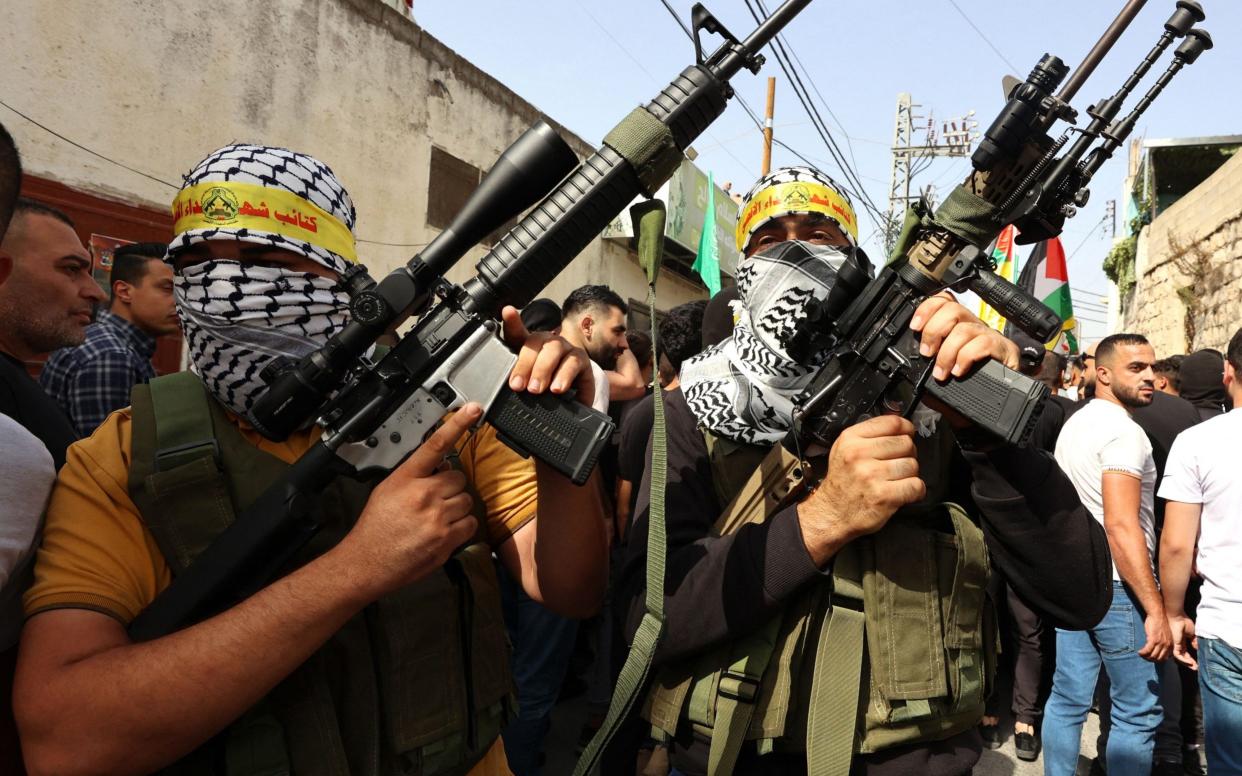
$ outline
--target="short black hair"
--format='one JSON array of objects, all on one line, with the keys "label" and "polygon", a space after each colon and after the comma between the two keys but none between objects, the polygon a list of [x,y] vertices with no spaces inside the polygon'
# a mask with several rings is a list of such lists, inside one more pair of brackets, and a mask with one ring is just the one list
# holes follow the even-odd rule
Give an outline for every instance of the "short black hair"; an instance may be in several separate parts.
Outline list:
[{"label": "short black hair", "polygon": [[707,306],[707,300],[695,300],[673,308],[666,313],[658,316],[659,351],[664,355],[675,370],[680,371],[683,362],[703,350],[702,334],[704,311]]},{"label": "short black hair", "polygon": [[15,142],[4,126],[0,123],[0,240],[2,242],[19,196],[22,173],[21,161]]},{"label": "short black hair", "polygon": [[1235,371],[1239,374],[1239,378],[1242,378],[1242,327],[1232,337],[1228,344],[1226,352],[1226,358]]},{"label": "short black hair", "polygon": [[562,319],[560,306],[556,304],[554,300],[547,298],[538,298],[530,302],[521,310],[520,315],[523,324],[529,332],[550,332],[555,330],[560,326]]},{"label": "short black hair", "polygon": [[1107,336],[1097,345],[1095,359],[1097,366],[1110,358],[1117,349],[1123,346],[1133,346],[1150,345],[1148,339],[1143,335],[1135,333],[1118,333]]},{"label": "short black hair", "polygon": [[1067,359],[1065,355],[1052,351],[1044,350],[1042,356],[1040,367],[1035,378],[1049,387],[1053,392],[1061,387]]},{"label": "short black hair", "polygon": [[155,242],[142,242],[119,247],[114,252],[110,279],[112,283],[120,281],[134,285],[138,285],[146,275],[149,261],[162,260],[167,251],[167,244]]},{"label": "short black hair", "polygon": [[1169,383],[1175,391],[1180,391],[1180,368],[1185,355],[1178,354],[1157,360],[1153,365],[1153,371],[1157,374],[1163,376]]},{"label": "short black hair", "polygon": [[629,331],[626,336],[628,346],[638,363],[640,368],[644,368],[650,365],[652,352],[652,344],[650,335],[642,331]]},{"label": "short black hair", "polygon": [[70,217],[59,209],[40,201],[25,197],[18,197],[13,212],[13,217],[22,214],[47,216],[57,220],[76,230],[76,225]]},{"label": "short black hair", "polygon": [[585,285],[571,292],[566,298],[562,306],[562,314],[564,318],[593,309],[618,307],[624,315],[629,312],[628,306],[621,297],[606,285]]}]

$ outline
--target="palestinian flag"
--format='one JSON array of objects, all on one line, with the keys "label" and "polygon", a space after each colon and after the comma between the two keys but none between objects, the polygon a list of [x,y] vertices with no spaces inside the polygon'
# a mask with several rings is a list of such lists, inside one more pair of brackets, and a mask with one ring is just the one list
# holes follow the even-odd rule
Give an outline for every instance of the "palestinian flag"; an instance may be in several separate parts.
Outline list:
[{"label": "palestinian flag", "polygon": [[[996,265],[996,274],[1010,282],[1014,280],[1016,272],[1016,248],[1015,241],[1018,231],[1013,225],[1007,225],[998,236],[991,249],[991,257]],[[988,326],[998,331],[1004,332],[1006,320],[1002,314],[981,300],[979,318]]]},{"label": "palestinian flag", "polygon": [[1050,342],[1046,344],[1046,349],[1063,354],[1070,355],[1078,353],[1076,331],[1077,325],[1073,312],[1065,253],[1059,237],[1037,243],[1022,270],[1018,285],[1029,292],[1059,316],[1063,322],[1061,332]]}]

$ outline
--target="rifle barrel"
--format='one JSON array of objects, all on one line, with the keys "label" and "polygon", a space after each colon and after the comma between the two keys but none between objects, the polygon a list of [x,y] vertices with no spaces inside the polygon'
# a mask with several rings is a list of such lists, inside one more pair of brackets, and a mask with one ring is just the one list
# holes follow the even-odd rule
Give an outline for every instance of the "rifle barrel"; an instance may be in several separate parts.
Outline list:
[{"label": "rifle barrel", "polygon": [[1066,103],[1070,102],[1104,57],[1144,6],[1148,0],[1129,0],[1080,64],[1070,75],[1057,95],[1057,99]]}]

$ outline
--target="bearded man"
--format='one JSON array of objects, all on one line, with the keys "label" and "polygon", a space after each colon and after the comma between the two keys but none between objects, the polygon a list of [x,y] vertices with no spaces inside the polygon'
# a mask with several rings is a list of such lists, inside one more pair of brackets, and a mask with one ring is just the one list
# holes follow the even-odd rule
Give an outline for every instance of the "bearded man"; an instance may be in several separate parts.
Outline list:
[{"label": "bearded man", "polygon": [[[173,205],[175,235],[165,260],[174,268],[177,310],[197,376],[170,375],[134,391],[132,408],[113,413],[90,439],[71,447],[48,507],[46,534],[29,593],[14,698],[27,763],[33,773],[140,772],[343,774],[508,774],[498,732],[514,712],[493,552],[532,598],[569,616],[588,616],[600,604],[607,567],[598,481],[580,488],[550,469],[517,456],[485,425],[471,434],[483,411],[473,403],[458,411],[377,486],[336,479],[316,503],[325,528],[270,585],[210,619],[146,643],[132,643],[125,628],[246,506],[317,440],[319,428],[303,428],[279,443],[262,437],[248,419],[265,386],[260,373],[275,357],[304,357],[348,323],[348,299],[337,282],[355,260],[354,205],[332,170],[314,158],[281,148],[233,144],[214,152],[191,171]],[[566,391],[566,375],[575,375],[579,398],[590,402],[592,387],[586,354],[552,334],[526,334],[515,309],[502,312],[509,344],[524,349],[509,383],[515,389]],[[539,503],[559,506],[536,516]]]}]

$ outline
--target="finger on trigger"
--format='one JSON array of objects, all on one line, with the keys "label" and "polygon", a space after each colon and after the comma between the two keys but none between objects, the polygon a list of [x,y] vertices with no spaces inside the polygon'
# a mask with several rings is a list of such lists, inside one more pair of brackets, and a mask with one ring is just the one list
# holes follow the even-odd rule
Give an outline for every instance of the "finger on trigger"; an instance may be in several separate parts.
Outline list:
[{"label": "finger on trigger", "polygon": [[445,419],[441,426],[418,447],[393,473],[400,471],[413,477],[423,477],[434,473],[447,454],[455,450],[458,439],[477,422],[482,415],[482,407],[472,401]]}]

